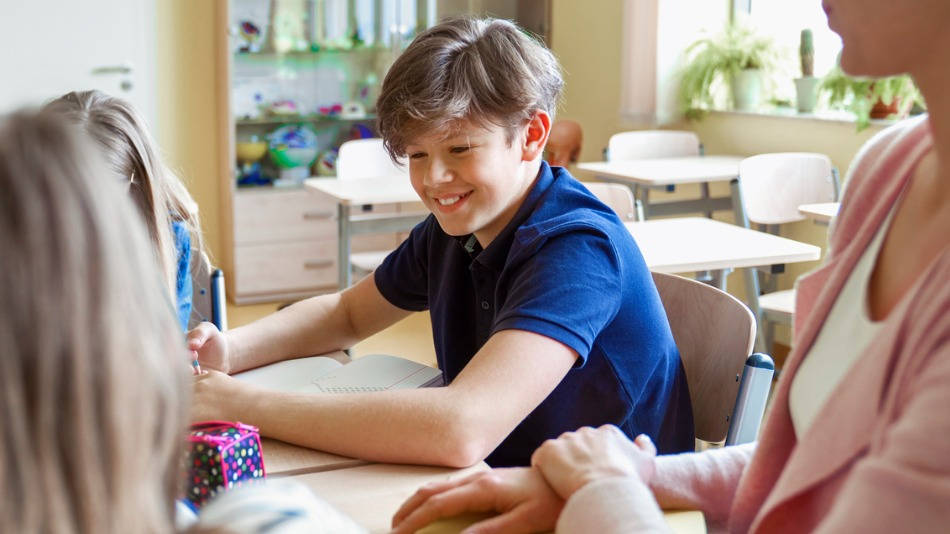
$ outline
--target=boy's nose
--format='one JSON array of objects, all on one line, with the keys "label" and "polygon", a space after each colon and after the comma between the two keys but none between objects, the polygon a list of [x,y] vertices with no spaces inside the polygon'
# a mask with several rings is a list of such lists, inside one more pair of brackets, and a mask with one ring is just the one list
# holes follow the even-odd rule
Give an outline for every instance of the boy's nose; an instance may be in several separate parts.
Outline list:
[{"label": "boy's nose", "polygon": [[432,186],[452,181],[452,170],[437,158],[432,158],[426,172],[424,181],[427,186]]}]

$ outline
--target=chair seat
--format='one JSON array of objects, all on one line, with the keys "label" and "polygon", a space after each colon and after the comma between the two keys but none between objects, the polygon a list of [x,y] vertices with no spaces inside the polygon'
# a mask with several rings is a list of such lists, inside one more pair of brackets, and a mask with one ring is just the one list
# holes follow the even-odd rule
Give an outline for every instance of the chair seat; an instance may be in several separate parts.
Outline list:
[{"label": "chair seat", "polygon": [[778,322],[791,323],[794,314],[795,300],[795,290],[791,289],[764,294],[759,297],[759,306],[762,313],[770,320]]},{"label": "chair seat", "polygon": [[370,272],[376,269],[391,252],[387,250],[388,251],[373,251],[356,253],[352,253],[350,257],[351,265],[363,272]]}]

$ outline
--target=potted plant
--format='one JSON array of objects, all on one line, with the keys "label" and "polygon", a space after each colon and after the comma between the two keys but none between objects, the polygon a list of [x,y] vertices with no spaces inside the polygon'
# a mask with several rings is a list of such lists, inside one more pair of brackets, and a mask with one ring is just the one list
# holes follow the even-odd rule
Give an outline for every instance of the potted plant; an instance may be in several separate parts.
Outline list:
[{"label": "potted plant", "polygon": [[882,119],[897,115],[899,119],[906,116],[915,104],[924,105],[919,91],[910,76],[903,75],[880,78],[865,78],[848,76],[841,70],[840,66],[836,66],[823,78],[819,87],[819,92],[827,94],[829,107],[849,110],[854,114],[859,131],[867,127],[871,119]]},{"label": "potted plant", "polygon": [[687,63],[681,74],[678,98],[681,110],[690,118],[701,116],[704,111],[717,106],[717,88],[723,86],[731,88],[731,102],[737,110],[755,110],[761,101],[763,73],[774,68],[777,58],[776,48],[771,39],[757,35],[751,29],[730,23],[720,34],[698,40],[686,49]]},{"label": "potted plant", "polygon": [[816,89],[818,85],[819,79],[814,76],[814,58],[813,35],[811,29],[802,29],[800,37],[800,45],[799,49],[802,77],[794,79],[796,90],[797,111],[804,113],[808,113],[813,111],[816,103]]}]

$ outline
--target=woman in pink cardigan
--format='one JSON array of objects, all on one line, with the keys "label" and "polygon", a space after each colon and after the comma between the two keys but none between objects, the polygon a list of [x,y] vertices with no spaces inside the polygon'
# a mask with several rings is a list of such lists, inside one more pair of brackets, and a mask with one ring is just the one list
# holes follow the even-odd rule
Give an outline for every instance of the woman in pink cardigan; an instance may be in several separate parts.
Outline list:
[{"label": "woman in pink cardigan", "polygon": [[950,3],[945,0],[823,0],[830,27],[843,38],[842,68],[853,75],[882,76],[910,72],[925,98],[931,114],[895,125],[869,141],[852,163],[840,212],[830,231],[826,264],[798,281],[794,348],[788,359],[758,443],[660,458],[644,435],[632,443],[614,428],[583,429],[544,444],[535,454],[531,469],[499,470],[421,489],[394,517],[395,530],[408,532],[437,518],[469,510],[496,511],[502,514],[473,527],[484,530],[530,531],[556,528],[560,532],[622,532],[667,530],[659,507],[702,509],[710,527],[735,532],[933,532],[950,530]]}]

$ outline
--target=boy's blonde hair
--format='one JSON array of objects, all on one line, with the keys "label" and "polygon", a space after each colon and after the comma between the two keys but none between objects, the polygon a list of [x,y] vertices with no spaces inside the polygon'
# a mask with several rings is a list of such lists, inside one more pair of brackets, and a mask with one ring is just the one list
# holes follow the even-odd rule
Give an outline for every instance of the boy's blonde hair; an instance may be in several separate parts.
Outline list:
[{"label": "boy's blonde hair", "polygon": [[172,221],[181,221],[190,233],[193,261],[205,261],[206,256],[201,237],[197,205],[179,178],[164,165],[143,120],[128,102],[97,90],[70,92],[46,105],[46,110],[62,114],[82,128],[99,146],[114,176],[114,180],[127,182],[131,180],[130,193],[143,217],[164,273],[164,279],[173,296],[176,292],[177,256],[171,225]]},{"label": "boy's blonde hair", "polygon": [[510,144],[517,129],[528,122],[537,110],[544,110],[553,117],[563,83],[558,63],[552,53],[541,43],[507,20],[462,18],[447,20],[418,35],[394,63],[385,77],[377,103],[378,127],[387,149],[394,159],[405,155],[406,147],[413,138],[433,132],[452,133],[454,126],[463,120],[482,127],[493,125],[506,128]]},{"label": "boy's blonde hair", "polygon": [[59,115],[23,113],[0,119],[0,256],[0,301],[8,310],[0,316],[0,415],[4,427],[0,455],[0,532],[123,533],[171,532],[174,500],[178,493],[190,394],[188,359],[169,298],[157,281],[161,278],[139,217],[122,197],[125,191],[121,184],[103,184],[101,174],[105,167],[93,145]]}]

